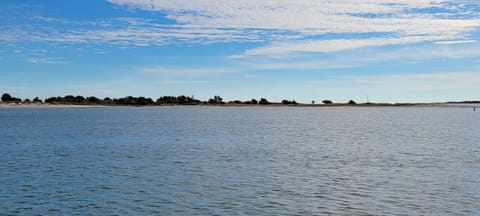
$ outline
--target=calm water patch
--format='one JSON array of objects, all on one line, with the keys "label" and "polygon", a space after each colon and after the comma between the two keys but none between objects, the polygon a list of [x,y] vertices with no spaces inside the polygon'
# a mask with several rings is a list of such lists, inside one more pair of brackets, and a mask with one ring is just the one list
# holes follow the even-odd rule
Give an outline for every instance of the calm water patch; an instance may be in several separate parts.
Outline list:
[{"label": "calm water patch", "polygon": [[350,108],[252,108],[190,107],[157,107],[153,108],[112,108],[92,109],[62,108],[42,109],[0,109],[0,215],[83,215],[87,214],[112,215],[319,215],[326,214],[349,215],[480,215],[480,112],[472,112],[471,108]]}]

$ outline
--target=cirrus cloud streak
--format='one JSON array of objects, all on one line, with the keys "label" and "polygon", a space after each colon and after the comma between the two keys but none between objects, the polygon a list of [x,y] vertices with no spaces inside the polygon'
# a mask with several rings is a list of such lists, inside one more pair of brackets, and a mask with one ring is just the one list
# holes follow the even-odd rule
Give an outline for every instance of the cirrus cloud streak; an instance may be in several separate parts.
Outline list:
[{"label": "cirrus cloud streak", "polygon": [[[176,1],[162,0],[107,0],[113,4],[129,8],[166,13],[166,17],[182,25],[190,25],[203,26],[216,29],[235,29],[241,31],[252,29],[264,30],[266,35],[275,35],[275,32],[267,32],[272,30],[291,32],[294,37],[270,43],[271,37],[263,38],[267,45],[256,49],[246,51],[245,55],[271,55],[292,52],[334,52],[370,46],[399,45],[429,41],[430,42],[448,43],[447,41],[470,41],[471,33],[480,27],[480,23],[478,7],[479,3],[472,0],[456,1],[434,0],[389,0],[385,1],[365,0],[348,0],[338,1],[316,0],[276,0],[272,1],[238,0],[180,0]],[[387,33],[386,37],[373,36],[359,39],[355,38],[341,37],[347,34],[360,34],[358,33],[383,34]],[[333,33],[341,35],[333,39],[320,39],[310,40],[309,37],[316,37]]]}]

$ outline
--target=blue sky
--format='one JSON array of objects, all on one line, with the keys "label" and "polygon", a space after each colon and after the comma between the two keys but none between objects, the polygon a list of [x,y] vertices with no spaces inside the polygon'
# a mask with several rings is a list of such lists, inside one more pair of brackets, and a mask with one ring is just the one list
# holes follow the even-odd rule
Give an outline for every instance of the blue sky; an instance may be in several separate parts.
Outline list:
[{"label": "blue sky", "polygon": [[352,99],[362,103],[368,98],[374,102],[426,102],[480,99],[480,2],[476,0],[443,1],[439,0],[271,0],[86,0],[80,1],[34,0],[1,0],[0,5],[0,90],[22,98],[61,96],[69,94],[101,97],[146,96],[154,98],[164,95],[191,95],[204,100],[219,94],[227,100],[259,98],[264,97],[276,102],[286,98],[306,102],[329,99],[340,103]]}]

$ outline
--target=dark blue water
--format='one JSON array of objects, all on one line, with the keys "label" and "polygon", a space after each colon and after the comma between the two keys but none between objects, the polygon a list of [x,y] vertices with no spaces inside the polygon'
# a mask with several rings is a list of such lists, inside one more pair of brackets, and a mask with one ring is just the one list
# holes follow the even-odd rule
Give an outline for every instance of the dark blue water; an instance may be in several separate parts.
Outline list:
[{"label": "dark blue water", "polygon": [[0,109],[0,215],[114,215],[320,215],[324,214],[345,215],[480,215],[480,113],[467,108],[256,108],[166,107],[162,108],[94,108]]}]

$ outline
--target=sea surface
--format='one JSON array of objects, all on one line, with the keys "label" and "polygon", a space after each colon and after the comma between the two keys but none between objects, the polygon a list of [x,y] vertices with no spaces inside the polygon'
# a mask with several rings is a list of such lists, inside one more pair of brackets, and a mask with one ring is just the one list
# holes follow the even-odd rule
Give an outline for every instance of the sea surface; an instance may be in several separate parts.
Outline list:
[{"label": "sea surface", "polygon": [[149,108],[0,108],[0,215],[480,215],[480,114],[467,107],[345,107],[323,108],[259,107],[153,107]]}]

